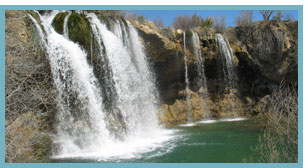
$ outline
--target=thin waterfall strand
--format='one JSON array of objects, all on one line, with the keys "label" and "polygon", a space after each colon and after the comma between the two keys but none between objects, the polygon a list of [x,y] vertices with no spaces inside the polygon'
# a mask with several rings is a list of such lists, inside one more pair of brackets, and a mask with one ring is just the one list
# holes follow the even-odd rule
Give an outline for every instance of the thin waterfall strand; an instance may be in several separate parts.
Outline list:
[{"label": "thin waterfall strand", "polygon": [[229,117],[237,117],[235,110],[236,110],[237,105],[235,101],[236,97],[234,92],[238,87],[237,83],[238,79],[236,70],[235,61],[233,54],[233,52],[227,39],[225,39],[221,34],[217,34],[215,35],[216,47],[216,51],[220,65],[220,70],[222,71],[218,74],[221,74],[225,85],[224,87],[225,91],[229,93],[229,96],[226,97],[227,101],[230,102],[229,105],[228,110],[229,108],[229,114],[228,112]]},{"label": "thin waterfall strand", "polygon": [[192,117],[192,112],[191,99],[190,101],[191,97],[189,86],[188,69],[187,61],[188,61],[186,50],[186,33],[184,30],[183,35],[184,51],[184,55],[185,71],[185,75],[186,91],[185,89],[186,93],[187,109],[187,119],[189,123],[192,122],[193,118]]},{"label": "thin waterfall strand", "polygon": [[208,99],[208,92],[206,76],[205,75],[203,61],[200,46],[199,37],[196,32],[192,32],[192,41],[193,47],[197,68],[198,75],[197,80],[197,84],[200,89],[199,90],[199,94],[203,100],[200,105],[202,110],[203,111],[205,112],[205,116],[203,116],[207,118],[210,117],[208,112],[206,100]]},{"label": "thin waterfall strand", "polygon": [[65,16],[63,27],[63,31],[65,32],[63,32],[65,37],[68,39],[69,37],[68,24],[67,23],[70,16],[72,12],[70,10],[68,14],[66,17]]}]

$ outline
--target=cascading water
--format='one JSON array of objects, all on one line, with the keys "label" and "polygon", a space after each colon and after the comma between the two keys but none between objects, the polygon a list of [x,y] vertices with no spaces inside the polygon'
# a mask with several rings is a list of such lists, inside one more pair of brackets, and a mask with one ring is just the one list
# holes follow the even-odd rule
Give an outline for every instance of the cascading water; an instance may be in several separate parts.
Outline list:
[{"label": "cascading water", "polygon": [[201,101],[201,106],[200,104],[202,111],[206,112],[204,117],[210,117],[208,111],[207,107],[206,100],[208,97],[207,86],[207,82],[204,70],[203,60],[202,58],[200,46],[199,38],[196,32],[192,32],[192,41],[195,58],[196,62],[198,75],[197,80],[197,84],[199,89],[199,93],[201,97],[204,101]]},{"label": "cascading water", "polygon": [[68,27],[67,25],[69,24],[67,24],[69,16],[70,18],[71,12],[72,11],[69,11],[69,14],[65,17],[63,27],[64,35],[68,40],[69,36]]},{"label": "cascading water", "polygon": [[184,30],[183,35],[184,51],[184,55],[185,71],[185,75],[186,91],[185,89],[186,93],[187,109],[187,119],[189,123],[191,123],[193,119],[192,117],[192,113],[191,110],[192,112],[191,99],[190,101],[191,97],[189,86],[188,69],[187,61],[188,61],[186,50],[186,33]]},{"label": "cascading water", "polygon": [[229,87],[235,88],[236,84],[237,74],[236,76],[235,61],[233,56],[233,52],[227,39],[223,39],[225,38],[220,34],[216,34],[215,36],[216,44],[217,47],[216,48],[217,55],[219,56],[220,63],[222,64],[221,67],[223,74],[223,79],[227,82]]},{"label": "cascading water", "polygon": [[130,41],[129,42],[130,44],[126,46],[122,42],[122,32],[115,31],[116,34],[110,32],[104,24],[100,22],[96,16],[90,13],[88,17],[96,39],[100,39],[103,43],[106,49],[106,56],[110,62],[110,66],[112,70],[115,83],[115,87],[119,97],[119,107],[123,115],[129,131],[134,131],[138,132],[137,129],[145,129],[145,126],[154,130],[159,129],[158,120],[156,116],[157,109],[156,105],[157,101],[156,96],[156,91],[151,74],[148,67],[145,55],[141,48],[143,48],[138,38],[138,35],[135,29],[128,25]]},{"label": "cascading water", "polygon": [[236,70],[235,61],[233,54],[233,52],[227,39],[225,39],[221,34],[217,34],[215,35],[216,47],[216,51],[220,65],[220,71],[218,74],[222,75],[221,78],[223,79],[224,83],[224,90],[228,92],[232,97],[230,97],[228,97],[229,107],[230,112],[229,113],[229,117],[233,117],[230,115],[236,116],[236,113],[234,113],[235,108],[235,104],[232,98],[233,97],[234,99],[234,90],[238,88],[237,85],[237,79],[238,79]]},{"label": "cascading water", "polygon": [[87,14],[93,33],[93,37],[98,45],[98,51],[99,59],[96,59],[92,66],[88,64],[87,58],[87,54],[80,46],[61,35],[56,32],[51,25],[53,19],[58,13],[54,11],[41,17],[43,28],[30,16],[39,31],[44,45],[48,54],[52,71],[53,78],[59,94],[58,99],[58,106],[55,142],[58,146],[54,158],[72,158],[95,159],[104,161],[121,158],[134,158],[143,153],[148,152],[161,147],[173,138],[172,131],[163,129],[159,125],[157,117],[157,111],[158,95],[148,63],[136,30],[131,26],[129,22],[125,25],[122,20],[114,23],[114,31],[108,30],[105,24],[101,22],[94,14]]},{"label": "cascading water", "polygon": [[101,103],[100,90],[97,85],[97,81],[93,73],[93,69],[87,64],[86,57],[86,53],[76,44],[68,40],[63,36],[55,32],[51,25],[52,19],[58,13],[54,11],[51,13],[41,17],[42,25],[44,26],[45,34],[41,34],[44,41],[48,57],[50,62],[53,78],[57,89],[59,93],[58,98],[58,108],[59,110],[56,117],[58,121],[57,126],[56,124],[57,136],[55,142],[61,145],[59,153],[72,153],[91,148],[96,143],[104,143],[105,141],[110,139],[110,133],[107,131],[105,121],[100,119],[105,119],[103,111],[102,112],[103,106]]}]

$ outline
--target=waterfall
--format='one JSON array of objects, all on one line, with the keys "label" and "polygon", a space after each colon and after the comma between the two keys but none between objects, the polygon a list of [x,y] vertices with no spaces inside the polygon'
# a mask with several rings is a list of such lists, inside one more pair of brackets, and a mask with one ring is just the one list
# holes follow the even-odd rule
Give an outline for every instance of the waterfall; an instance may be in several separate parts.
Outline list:
[{"label": "waterfall", "polygon": [[63,27],[64,35],[68,40],[69,36],[68,27],[67,25],[69,25],[67,23],[69,18],[71,14],[71,11],[67,11],[70,13],[65,17]]},{"label": "waterfall", "polygon": [[[137,31],[128,21],[126,25],[121,21],[116,21],[114,26],[113,31],[108,30],[105,24],[100,21],[94,14],[86,14],[91,26],[95,42],[98,46],[98,57],[93,61],[91,66],[87,58],[88,54],[78,44],[71,41],[63,35],[58,34],[53,28],[51,24],[53,19],[58,12],[54,11],[40,17],[44,29],[30,16],[36,27],[41,37],[43,45],[45,46],[51,68],[53,79],[58,92],[58,110],[56,117],[54,143],[58,145],[53,157],[56,158],[72,158],[95,159],[102,161],[106,161],[121,158],[135,158],[142,153],[149,152],[157,148],[161,148],[174,137],[171,130],[166,130],[160,127],[157,117],[159,99],[154,77],[152,73],[145,54],[143,45],[139,39]],[[65,17],[65,24],[67,24],[68,17]]]},{"label": "waterfall", "polygon": [[105,117],[102,110],[103,104],[101,104],[100,91],[97,85],[97,81],[93,73],[93,69],[87,64],[85,51],[80,48],[80,46],[70,41],[63,36],[54,31],[51,25],[52,19],[58,12],[53,12],[41,17],[42,25],[44,26],[46,34],[42,37],[46,42],[45,46],[50,64],[54,82],[59,94],[58,95],[58,112],[56,115],[57,122],[56,129],[58,133],[55,142],[61,144],[61,153],[69,153],[86,149],[94,143],[102,143],[110,138],[110,133],[107,131],[105,121],[101,120]]},{"label": "waterfall", "polygon": [[[158,129],[158,120],[156,115],[158,102],[156,97],[157,93],[147,62],[143,49],[136,30],[129,24],[128,26],[129,32],[128,36],[130,37],[129,42],[130,43],[125,46],[122,41],[122,31],[115,31],[116,34],[110,32],[104,24],[100,22],[98,18],[94,14],[89,14],[89,20],[94,33],[95,38],[102,40],[106,50],[106,56],[110,62],[110,66],[112,70],[115,83],[116,92],[118,93],[119,97],[118,104],[124,116],[129,131],[138,131],[135,129],[145,129],[145,127]],[[143,112],[147,110],[147,113]]]},{"label": "waterfall", "polygon": [[188,122],[192,122],[193,118],[192,113],[192,108],[190,99],[191,97],[189,86],[188,69],[187,61],[188,61],[186,50],[186,31],[184,31],[183,34],[184,51],[184,55],[185,71],[185,77],[186,89],[186,93],[187,109],[187,118]]},{"label": "waterfall", "polygon": [[207,82],[205,74],[203,62],[200,46],[199,38],[196,32],[192,32],[192,41],[194,54],[195,58],[195,62],[197,66],[197,70],[198,74],[197,79],[197,84],[199,89],[199,93],[200,97],[205,101],[201,101],[201,104],[200,104],[202,111],[206,112],[204,117],[210,117],[208,112],[206,100],[208,99],[207,84]]},{"label": "waterfall", "polygon": [[223,39],[225,38],[220,34],[216,34],[215,36],[216,44],[216,51],[219,58],[218,58],[220,62],[223,76],[223,78],[230,88],[235,88],[237,76],[235,66],[235,61],[233,56],[233,52],[227,39]]},{"label": "waterfall", "polygon": [[236,70],[235,61],[233,54],[233,52],[227,39],[225,39],[221,34],[217,34],[215,35],[216,47],[216,51],[219,63],[219,67],[220,71],[218,74],[222,75],[221,77],[223,80],[224,84],[224,88],[230,95],[231,96],[227,97],[229,104],[229,109],[231,113],[229,111],[229,117],[233,117],[230,115],[235,115],[234,111],[236,105],[233,99],[235,97],[234,94],[235,89],[238,89],[237,82],[238,79]]}]

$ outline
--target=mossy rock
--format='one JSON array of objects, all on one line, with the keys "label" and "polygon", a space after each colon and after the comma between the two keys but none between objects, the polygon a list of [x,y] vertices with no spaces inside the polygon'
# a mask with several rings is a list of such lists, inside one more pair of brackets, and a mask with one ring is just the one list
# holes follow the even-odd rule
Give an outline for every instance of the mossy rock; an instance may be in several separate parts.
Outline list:
[{"label": "mossy rock", "polygon": [[27,10],[26,12],[32,16],[36,21],[40,21],[40,19],[39,15],[35,12],[31,10]]},{"label": "mossy rock", "polygon": [[62,13],[58,13],[55,17],[52,22],[52,26],[54,27],[55,31],[59,33],[60,34],[64,34],[64,21],[66,17],[69,13],[67,12],[60,12]]},{"label": "mossy rock", "polygon": [[90,23],[89,22],[83,15],[76,13],[72,13],[69,18],[68,21],[68,27],[69,39],[80,44],[82,47],[90,53],[92,36]]},{"label": "mossy rock", "polygon": [[191,38],[193,36],[193,32],[190,30],[186,30],[186,38]]},{"label": "mossy rock", "polygon": [[[43,30],[44,30],[43,27],[42,22],[41,24],[40,16],[35,12],[31,10],[26,10],[26,12],[34,18],[41,28]],[[25,21],[31,23],[32,23],[32,22],[30,19],[29,21]]]}]

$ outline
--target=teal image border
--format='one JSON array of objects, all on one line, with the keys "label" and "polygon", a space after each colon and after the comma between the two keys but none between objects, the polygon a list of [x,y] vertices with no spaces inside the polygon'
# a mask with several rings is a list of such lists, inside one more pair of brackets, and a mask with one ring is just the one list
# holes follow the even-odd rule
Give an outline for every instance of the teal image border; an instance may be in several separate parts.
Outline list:
[{"label": "teal image border", "polygon": [[[207,167],[212,168],[303,168],[303,6],[301,5],[49,5],[51,6],[43,5],[4,5],[0,7],[0,50],[1,54],[0,59],[0,125],[0,133],[0,167],[3,168],[90,168],[158,168],[203,168]],[[298,109],[299,111],[298,116],[298,163],[5,163],[5,87],[5,10],[297,10],[298,12]]]}]

